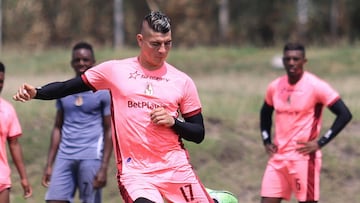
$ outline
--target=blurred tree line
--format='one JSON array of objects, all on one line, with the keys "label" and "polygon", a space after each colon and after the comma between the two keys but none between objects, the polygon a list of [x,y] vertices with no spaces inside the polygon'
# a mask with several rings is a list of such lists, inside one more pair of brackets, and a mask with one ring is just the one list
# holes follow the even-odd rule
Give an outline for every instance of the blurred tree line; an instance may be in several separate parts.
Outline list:
[{"label": "blurred tree line", "polygon": [[[112,45],[119,42],[121,46],[136,46],[135,36],[139,30],[140,21],[150,10],[159,9],[171,17],[172,23],[174,46],[182,46],[189,47],[201,45],[205,46],[226,45],[242,46],[251,44],[257,46],[272,46],[290,40],[300,40],[309,44],[331,45],[341,43],[354,43],[359,40],[360,32],[360,1],[356,0],[75,0],[2,0],[2,38],[3,44],[41,48],[52,46],[68,46],[79,40],[86,40],[98,45]],[[120,42],[116,41],[116,35],[120,35]],[[122,23],[120,27],[116,27],[118,22]]]}]

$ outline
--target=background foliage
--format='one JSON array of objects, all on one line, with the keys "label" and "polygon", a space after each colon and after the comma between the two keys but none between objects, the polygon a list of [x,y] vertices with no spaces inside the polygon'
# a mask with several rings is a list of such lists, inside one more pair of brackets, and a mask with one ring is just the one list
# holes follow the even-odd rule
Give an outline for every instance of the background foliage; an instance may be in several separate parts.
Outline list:
[{"label": "background foliage", "polygon": [[[123,6],[125,45],[130,46],[135,46],[135,35],[138,31],[140,21],[150,8],[160,9],[170,16],[173,22],[173,31],[175,45],[191,47],[202,45],[210,46],[217,45],[231,45],[240,46],[255,45],[260,47],[277,45],[289,40],[301,40],[309,44],[328,45],[338,45],[344,43],[354,44],[359,40],[360,32],[360,1],[354,0],[249,0],[122,0]],[[33,48],[43,48],[51,46],[67,46],[79,40],[87,40],[100,45],[112,45],[114,36],[113,29],[114,0],[28,0],[3,0],[3,38],[4,44],[14,44],[22,47],[27,46]],[[223,28],[219,19],[220,5],[225,3],[229,23]],[[299,2],[306,2],[305,23],[299,15],[301,9]],[[226,29],[225,36],[221,36],[222,29]]]},{"label": "background foliage", "polygon": [[[75,42],[84,40],[94,44],[97,62],[137,55],[135,36],[139,28],[139,22],[148,11],[151,5],[155,5],[172,17],[174,46],[168,61],[188,73],[195,81],[198,87],[203,106],[206,129],[206,139],[201,145],[185,143],[191,154],[191,161],[198,174],[208,188],[229,190],[238,196],[241,203],[258,203],[260,182],[267,158],[262,147],[258,130],[258,117],[266,86],[273,78],[285,73],[280,69],[272,68],[271,59],[280,53],[283,43],[290,40],[298,40],[306,43],[308,50],[308,69],[329,81],[340,93],[354,115],[354,119],[342,134],[323,149],[324,159],[321,180],[321,200],[328,203],[355,202],[360,198],[359,191],[360,165],[358,161],[360,140],[358,134],[359,129],[360,99],[358,59],[360,52],[357,46],[360,34],[360,1],[354,0],[154,0],[123,0],[125,46],[118,50],[113,50],[113,0],[2,0],[3,23],[3,47],[0,60],[7,66],[5,87],[1,96],[11,101],[11,96],[23,81],[39,86],[50,81],[67,79],[73,76],[69,63],[70,57],[70,49]],[[27,168],[34,190],[34,197],[23,201],[17,174],[13,166],[13,186],[10,199],[16,203],[34,203],[43,202],[45,190],[40,184],[55,113],[54,102],[48,101],[33,101],[25,104],[14,103],[23,127],[24,135],[21,139]],[[104,193],[105,203],[121,202],[115,178],[115,165],[109,171],[109,181]],[[228,2],[229,22],[225,36],[221,36],[219,16],[220,6],[223,1]],[[298,15],[298,2],[308,2],[307,24],[300,23]],[[324,130],[329,127],[333,118],[331,113],[325,111]]]}]

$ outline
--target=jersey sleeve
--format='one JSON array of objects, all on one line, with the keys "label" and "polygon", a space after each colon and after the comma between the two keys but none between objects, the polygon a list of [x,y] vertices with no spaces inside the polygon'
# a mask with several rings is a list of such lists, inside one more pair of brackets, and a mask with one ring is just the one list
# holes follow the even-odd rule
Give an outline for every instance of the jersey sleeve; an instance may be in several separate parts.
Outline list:
[{"label": "jersey sleeve", "polygon": [[63,110],[62,104],[60,99],[57,99],[55,105],[57,110]]},{"label": "jersey sleeve", "polygon": [[83,81],[94,90],[109,89],[111,83],[111,79],[113,74],[112,69],[114,66],[116,62],[113,60],[109,61],[107,61],[93,67],[87,70],[82,76]]},{"label": "jersey sleeve", "polygon": [[103,92],[102,90],[101,96],[102,110],[102,114],[106,116],[111,115],[111,102],[110,95],[108,91],[104,90]]},{"label": "jersey sleeve", "polygon": [[14,108],[10,105],[8,107],[9,115],[8,113],[9,117],[8,119],[12,122],[9,122],[8,129],[8,137],[10,138],[20,136],[22,133],[22,131],[20,123],[16,112]]},{"label": "jersey sleeve", "polygon": [[269,106],[273,106],[274,105],[273,102],[273,98],[272,100],[274,92],[275,81],[273,82],[271,82],[268,86],[266,90],[265,97],[265,101]]},{"label": "jersey sleeve", "polygon": [[184,91],[184,95],[182,100],[180,103],[180,108],[181,114],[185,117],[193,116],[194,115],[201,112],[201,104],[197,89],[194,82],[191,78],[187,77],[185,78],[187,78],[185,83],[183,84],[185,85],[183,89]]},{"label": "jersey sleeve", "polygon": [[317,96],[321,103],[322,103],[327,106],[329,106],[335,103],[340,97],[339,93],[326,82],[322,80],[320,80],[315,86],[318,90],[317,89],[318,94]]}]

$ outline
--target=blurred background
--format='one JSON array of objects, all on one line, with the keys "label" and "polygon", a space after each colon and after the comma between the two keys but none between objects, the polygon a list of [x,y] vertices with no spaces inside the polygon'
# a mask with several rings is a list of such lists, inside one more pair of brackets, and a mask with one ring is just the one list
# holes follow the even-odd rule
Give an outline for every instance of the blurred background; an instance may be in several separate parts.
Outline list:
[{"label": "blurred background", "polygon": [[[162,10],[172,19],[173,48],[168,57],[168,62],[190,75],[196,83],[202,103],[207,138],[199,145],[185,142],[194,168],[207,188],[232,191],[239,199],[239,203],[260,203],[259,195],[261,180],[267,159],[262,144],[259,131],[259,110],[262,104],[266,87],[271,80],[285,73],[282,68],[281,59],[282,47],[286,41],[300,41],[306,45],[308,62],[305,68],[326,80],[338,91],[353,113],[354,118],[347,128],[333,141],[323,149],[323,165],[321,177],[321,202],[331,203],[348,202],[357,202],[360,198],[360,164],[358,160],[360,140],[358,135],[360,110],[359,65],[360,51],[358,47],[360,38],[360,1],[356,0],[0,0],[0,59],[7,67],[5,86],[1,96],[13,103],[17,111],[24,133],[20,140],[23,147],[25,163],[34,189],[34,196],[28,200],[23,199],[17,171],[11,161],[13,186],[11,192],[11,203],[35,203],[44,202],[45,188],[41,186],[41,180],[50,140],[50,133],[55,119],[55,101],[33,101],[26,103],[13,102],[11,98],[18,86],[25,82],[38,86],[54,81],[60,81],[73,77],[74,73],[70,66],[71,47],[78,41],[86,41],[93,44],[96,58],[98,63],[109,59],[136,56],[139,52],[136,42],[136,35],[140,28],[140,22],[150,10]],[[117,187],[115,162],[112,157],[107,186],[104,190],[104,203],[122,203]],[[323,132],[329,128],[334,118],[330,111],[324,110]],[[298,202],[292,198],[291,203]]]},{"label": "blurred background", "polygon": [[136,46],[135,35],[139,29],[139,23],[149,10],[161,10],[171,17],[174,41],[174,46],[182,47],[228,45],[236,46],[253,45],[262,47],[275,45],[290,40],[299,40],[311,44],[334,46],[340,43],[353,44],[359,40],[360,32],[360,1],[354,0],[221,0],[75,0],[0,0],[2,4],[0,12],[2,17],[1,35],[2,45],[8,45],[26,47],[33,49],[42,49],[55,46],[68,46],[79,40],[87,40],[100,45],[112,46],[116,48],[124,46]]}]

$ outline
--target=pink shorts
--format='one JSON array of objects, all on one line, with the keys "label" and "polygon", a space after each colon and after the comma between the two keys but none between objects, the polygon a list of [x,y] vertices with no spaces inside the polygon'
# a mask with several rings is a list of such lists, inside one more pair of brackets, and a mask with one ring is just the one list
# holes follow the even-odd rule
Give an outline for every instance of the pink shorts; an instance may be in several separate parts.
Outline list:
[{"label": "pink shorts", "polygon": [[0,192],[2,192],[7,189],[10,189],[11,188],[11,184],[0,184]]},{"label": "pink shorts", "polygon": [[286,161],[272,160],[269,161],[264,174],[262,182],[261,195],[263,197],[267,197],[282,198],[289,201],[293,192],[298,201],[319,201],[319,186],[320,180],[321,158],[314,158],[309,160],[290,160]]},{"label": "pink shorts", "polygon": [[147,174],[126,174],[118,175],[118,182],[120,191],[123,198],[126,203],[131,203],[140,197],[145,198],[157,203],[163,203],[165,199],[168,203],[213,203],[213,201],[206,191],[204,187],[191,168],[190,173],[188,169],[184,170],[178,169],[173,171],[171,170],[166,171],[166,170],[155,173]]}]

